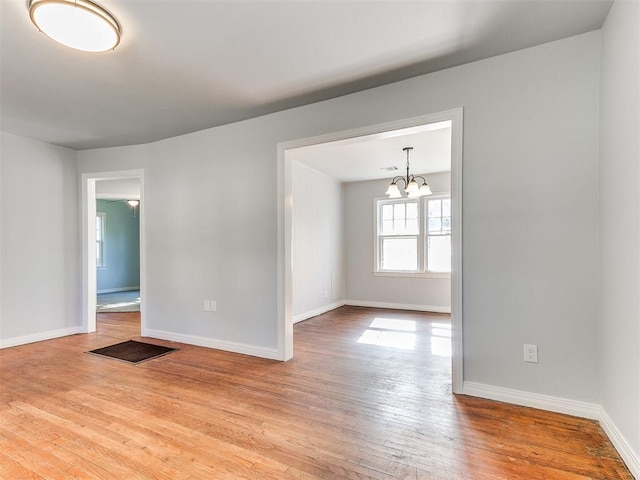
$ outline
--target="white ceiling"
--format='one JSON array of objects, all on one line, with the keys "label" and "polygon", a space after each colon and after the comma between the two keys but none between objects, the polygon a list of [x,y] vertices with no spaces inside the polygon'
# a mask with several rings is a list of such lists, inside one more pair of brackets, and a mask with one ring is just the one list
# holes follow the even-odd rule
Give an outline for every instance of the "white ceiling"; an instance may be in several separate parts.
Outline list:
[{"label": "white ceiling", "polygon": [[[406,176],[406,164],[407,156],[404,147],[414,147],[409,156],[411,173],[415,175],[451,171],[451,122],[447,121],[379,134],[357,137],[344,140],[287,150],[292,159],[343,182],[348,182],[386,178],[390,179],[397,175]],[[395,171],[388,170],[389,167],[397,167]]]},{"label": "white ceiling", "polygon": [[103,0],[99,2],[120,20],[123,30],[122,42],[114,51],[98,54],[81,53],[58,45],[41,34],[30,22],[25,0],[0,0],[0,122],[4,131],[78,149],[145,143],[329,98],[601,28],[613,0],[298,0],[161,0]]}]

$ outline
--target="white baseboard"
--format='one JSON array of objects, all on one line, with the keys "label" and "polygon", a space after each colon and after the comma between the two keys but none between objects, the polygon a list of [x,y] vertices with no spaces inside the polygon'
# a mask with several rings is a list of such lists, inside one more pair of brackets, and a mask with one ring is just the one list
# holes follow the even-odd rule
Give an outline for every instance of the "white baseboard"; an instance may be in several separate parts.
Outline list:
[{"label": "white baseboard", "polygon": [[330,311],[345,305],[344,301],[339,301],[307,312],[293,316],[293,322],[294,324],[307,319]]},{"label": "white baseboard", "polygon": [[117,288],[105,289],[97,290],[97,294],[113,293],[120,292],[129,291],[140,290],[140,286],[131,286],[129,287],[121,287]]},{"label": "white baseboard", "polygon": [[82,326],[75,326],[66,328],[48,331],[0,340],[0,349],[32,343],[67,336],[85,332]]},{"label": "white baseboard", "polygon": [[623,460],[633,476],[637,479],[640,479],[640,455],[634,451],[608,415],[605,410],[601,408],[600,424],[606,434]]},{"label": "white baseboard", "polygon": [[463,394],[478,397],[529,407],[591,419],[598,420],[602,428],[634,477],[640,480],[640,456],[634,451],[605,411],[600,405],[527,392],[471,382],[464,382]]},{"label": "white baseboard", "polygon": [[183,343],[191,345],[206,347],[263,358],[280,360],[277,349],[272,349],[246,344],[224,341],[203,337],[151,329],[146,329],[142,332],[142,336],[155,338]]},{"label": "white baseboard", "polygon": [[552,396],[539,394],[465,381],[463,385],[463,394],[478,397],[534,408],[590,419],[599,420],[602,412],[600,405]]},{"label": "white baseboard", "polygon": [[436,306],[426,305],[404,304],[399,303],[377,302],[353,300],[345,300],[344,305],[367,307],[392,309],[407,310],[431,312],[436,313],[451,313],[451,306]]}]

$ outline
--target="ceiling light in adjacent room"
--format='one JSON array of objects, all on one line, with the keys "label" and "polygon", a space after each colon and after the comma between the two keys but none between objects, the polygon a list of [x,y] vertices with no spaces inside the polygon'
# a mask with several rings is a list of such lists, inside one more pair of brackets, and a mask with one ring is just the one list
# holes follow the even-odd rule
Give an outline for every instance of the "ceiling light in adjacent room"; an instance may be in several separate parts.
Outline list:
[{"label": "ceiling light in adjacent room", "polygon": [[120,43],[121,29],[119,23],[112,15],[103,8],[88,0],[29,0],[29,12],[32,21],[40,31],[52,39],[68,47],[89,52],[102,52],[113,49]]},{"label": "ceiling light in adjacent room", "polygon": [[[402,181],[404,184],[404,189],[409,199],[433,194],[425,178],[421,176],[415,176],[410,173],[409,153],[413,150],[413,147],[406,147],[402,150],[406,152],[407,157],[406,166],[406,177],[400,176],[396,176],[392,181],[385,193],[390,198],[402,198],[402,194],[396,182]],[[419,178],[422,182],[422,184],[417,183]]]},{"label": "ceiling light in adjacent room", "polygon": [[139,205],[140,201],[135,199],[132,199],[127,201],[128,205],[132,207],[137,207]]}]

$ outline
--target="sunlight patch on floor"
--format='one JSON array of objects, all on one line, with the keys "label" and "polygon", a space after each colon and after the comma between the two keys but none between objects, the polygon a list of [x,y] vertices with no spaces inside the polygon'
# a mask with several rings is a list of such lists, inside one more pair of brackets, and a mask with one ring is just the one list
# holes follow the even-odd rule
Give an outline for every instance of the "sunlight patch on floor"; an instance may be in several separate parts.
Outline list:
[{"label": "sunlight patch on floor", "polygon": [[110,304],[104,305],[100,305],[100,309],[104,310],[105,309],[113,309],[117,308],[124,307],[132,306],[140,304],[140,299],[135,300],[137,301],[129,302],[125,302]]},{"label": "sunlight patch on floor", "polygon": [[414,350],[416,337],[414,333],[390,331],[374,330],[367,329],[358,340],[358,343],[380,346],[397,348],[407,350]]},{"label": "sunlight patch on floor", "polygon": [[451,325],[443,323],[433,323],[432,326],[430,342],[432,355],[433,354],[438,356],[451,357],[452,353],[451,338]]},{"label": "sunlight patch on floor", "polygon": [[359,339],[358,343],[409,350],[415,350],[416,338],[415,333],[410,333],[416,331],[416,326],[415,321],[376,317]]},{"label": "sunlight patch on floor", "polygon": [[416,326],[415,321],[387,318],[376,317],[370,325],[370,328],[379,329],[400,331],[415,332],[416,330]]},{"label": "sunlight patch on floor", "polygon": [[[390,318],[376,317],[369,326],[358,339],[357,343],[385,347],[395,348],[405,350],[415,350],[417,341],[416,328],[416,322],[412,320],[406,320]],[[433,355],[447,357],[451,357],[452,353],[451,340],[451,325],[448,323],[432,323],[429,341],[430,350]]]}]

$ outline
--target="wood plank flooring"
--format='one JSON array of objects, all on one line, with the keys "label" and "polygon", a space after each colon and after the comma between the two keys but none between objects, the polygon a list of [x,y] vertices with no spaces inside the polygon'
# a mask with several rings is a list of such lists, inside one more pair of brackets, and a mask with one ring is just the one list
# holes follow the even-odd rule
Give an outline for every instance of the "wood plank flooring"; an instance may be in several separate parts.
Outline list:
[{"label": "wood plank flooring", "polygon": [[295,359],[284,363],[159,340],[144,340],[181,349],[159,358],[135,365],[83,353],[125,339],[139,339],[139,315],[134,313],[99,315],[98,332],[0,350],[0,479],[321,479],[486,480],[509,479],[626,480],[633,479],[598,425],[592,421],[463,396],[450,394],[449,317],[444,315],[351,307],[344,307],[295,325]]}]

